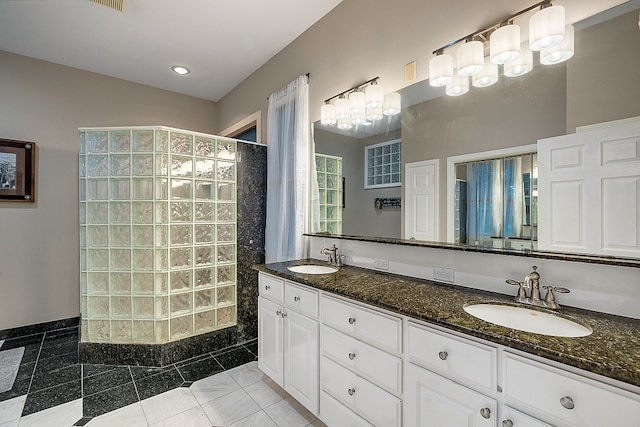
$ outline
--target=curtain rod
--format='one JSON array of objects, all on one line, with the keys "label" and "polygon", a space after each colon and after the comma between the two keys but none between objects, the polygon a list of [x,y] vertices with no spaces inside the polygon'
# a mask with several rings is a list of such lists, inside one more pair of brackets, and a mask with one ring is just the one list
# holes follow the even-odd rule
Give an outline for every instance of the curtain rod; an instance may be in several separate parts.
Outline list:
[{"label": "curtain rod", "polygon": [[[310,76],[310,73],[306,73],[305,75],[309,80]],[[265,99],[269,100],[269,97],[268,97]]]}]

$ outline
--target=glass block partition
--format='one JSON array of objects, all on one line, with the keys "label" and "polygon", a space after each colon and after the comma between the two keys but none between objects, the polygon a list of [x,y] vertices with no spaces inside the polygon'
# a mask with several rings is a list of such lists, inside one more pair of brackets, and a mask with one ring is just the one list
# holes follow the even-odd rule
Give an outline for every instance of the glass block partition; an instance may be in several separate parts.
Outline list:
[{"label": "glass block partition", "polygon": [[163,343],[235,325],[237,316],[236,299],[236,144],[235,140],[164,127],[80,129],[79,183],[80,253],[82,340],[88,342],[121,343]]},{"label": "glass block partition", "polygon": [[324,231],[333,234],[342,234],[342,219],[343,199],[342,176],[342,158],[334,156],[322,154],[315,154],[319,194],[320,224],[319,222],[320,229],[316,231]]}]

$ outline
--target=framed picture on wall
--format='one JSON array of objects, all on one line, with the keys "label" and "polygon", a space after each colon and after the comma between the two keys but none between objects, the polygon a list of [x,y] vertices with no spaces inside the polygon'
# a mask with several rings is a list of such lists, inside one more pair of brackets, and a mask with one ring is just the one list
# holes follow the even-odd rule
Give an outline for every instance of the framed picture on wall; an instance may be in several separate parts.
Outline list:
[{"label": "framed picture on wall", "polygon": [[0,138],[0,201],[15,201],[34,202],[35,196],[35,158],[36,144],[32,142],[27,142]]}]

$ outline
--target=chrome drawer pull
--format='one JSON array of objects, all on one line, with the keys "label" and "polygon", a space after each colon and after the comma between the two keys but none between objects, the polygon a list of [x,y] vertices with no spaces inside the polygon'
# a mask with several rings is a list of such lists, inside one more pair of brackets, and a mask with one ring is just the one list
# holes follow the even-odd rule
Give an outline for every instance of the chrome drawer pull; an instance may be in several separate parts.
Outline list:
[{"label": "chrome drawer pull", "polygon": [[270,290],[271,286],[270,288],[270,285],[265,285],[265,289],[266,291]]},{"label": "chrome drawer pull", "polygon": [[491,410],[488,408],[482,408],[480,411],[481,416],[486,419],[489,419],[491,416]]},{"label": "chrome drawer pull", "polygon": [[514,425],[512,420],[508,419],[507,420],[503,420],[502,425],[502,427],[513,427]]},{"label": "chrome drawer pull", "polygon": [[348,320],[349,324],[351,324],[351,325],[355,324],[356,320],[355,318],[351,317]]},{"label": "chrome drawer pull", "polygon": [[354,353],[349,353],[348,356],[350,360],[354,360],[356,356],[356,354]]},{"label": "chrome drawer pull", "polygon": [[298,296],[294,296],[294,300],[295,302],[299,302],[300,301],[300,297]]},{"label": "chrome drawer pull", "polygon": [[348,390],[348,394],[351,396],[353,396],[356,392],[355,388],[349,388]]},{"label": "chrome drawer pull", "polygon": [[440,351],[438,354],[439,358],[444,361],[445,360],[447,359],[448,355],[449,354],[445,351]]},{"label": "chrome drawer pull", "polygon": [[561,405],[565,408],[571,410],[572,408],[573,410],[575,406],[572,398],[568,396],[565,396],[560,399],[560,401]]}]

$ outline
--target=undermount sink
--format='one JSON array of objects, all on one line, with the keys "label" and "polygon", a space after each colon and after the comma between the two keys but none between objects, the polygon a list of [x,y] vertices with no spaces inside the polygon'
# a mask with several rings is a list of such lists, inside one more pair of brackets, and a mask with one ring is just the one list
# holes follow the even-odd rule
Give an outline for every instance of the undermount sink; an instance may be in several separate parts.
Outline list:
[{"label": "undermount sink", "polygon": [[525,307],[499,304],[473,304],[464,307],[464,310],[471,315],[480,319],[502,326],[523,331],[544,335],[562,337],[582,337],[590,335],[593,331],[589,328],[579,324],[573,321],[548,312],[533,310]]},{"label": "undermount sink", "polygon": [[319,265],[313,265],[310,264],[306,265],[300,265],[287,267],[287,269],[295,273],[310,274],[327,274],[334,273],[339,269],[335,267]]}]

